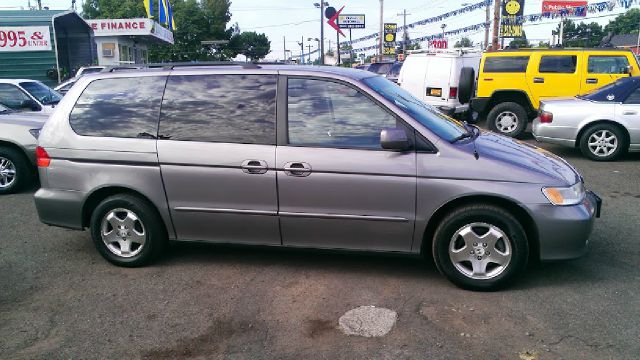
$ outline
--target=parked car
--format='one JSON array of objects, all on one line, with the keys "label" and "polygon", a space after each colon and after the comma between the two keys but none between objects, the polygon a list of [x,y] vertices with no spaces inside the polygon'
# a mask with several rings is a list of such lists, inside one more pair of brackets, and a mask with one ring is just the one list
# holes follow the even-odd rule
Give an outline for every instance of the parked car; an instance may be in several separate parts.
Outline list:
[{"label": "parked car", "polygon": [[384,75],[388,73],[392,66],[393,66],[394,62],[376,62],[378,63],[373,63],[368,66],[366,70],[370,72],[372,72],[379,75]]},{"label": "parked car", "polygon": [[456,50],[422,50],[411,52],[407,57],[400,73],[398,84],[419,99],[437,108],[446,114],[466,120],[473,120],[469,108],[469,102],[474,93],[476,76],[481,56],[481,51],[472,49],[460,49]]},{"label": "parked car", "polygon": [[524,270],[529,257],[547,260],[569,259],[583,255],[600,204],[596,195],[586,191],[581,175],[562,159],[548,152],[449,118],[386,79],[367,72],[344,68],[246,64],[240,65],[165,68],[139,72],[105,73],[81,78],[61,102],[55,114],[47,122],[39,137],[38,158],[42,187],[34,196],[39,215],[43,223],[76,229],[90,228],[93,241],[103,258],[119,266],[143,266],[158,256],[170,240],[388,252],[418,255],[432,253],[439,269],[455,284],[469,289],[492,289],[505,286]]},{"label": "parked car", "polygon": [[4,106],[0,105],[0,195],[12,193],[18,191],[33,182],[37,173],[35,159],[36,159],[35,152],[37,144],[37,136],[48,116],[35,113],[20,113],[12,110]]},{"label": "parked car", "polygon": [[366,71],[370,65],[371,64],[361,64],[363,65],[358,65],[353,68],[360,70],[364,70]]},{"label": "parked car", "polygon": [[86,66],[80,67],[77,71],[75,75],[75,77],[80,77],[80,76],[89,74],[94,73],[102,72],[106,67],[107,66],[102,66],[97,65],[93,66]]},{"label": "parked car", "polygon": [[0,104],[11,109],[21,111],[42,112],[50,115],[62,97],[59,93],[39,81],[24,79],[0,79]]},{"label": "parked car", "polygon": [[111,72],[116,71],[127,70],[140,69],[140,66],[99,66],[95,67],[88,71],[82,72],[79,71],[80,74],[61,83],[54,88],[57,92],[63,95],[66,94],[69,90],[77,81],[80,78],[84,75],[101,72]]},{"label": "parked car", "polygon": [[537,116],[540,101],[549,98],[583,95],[623,77],[640,75],[638,63],[630,50],[600,48],[602,49],[532,49],[510,50],[483,53],[476,97],[471,102],[471,107],[482,115],[486,116],[489,129],[511,137],[519,137],[523,135],[529,121]]},{"label": "parked car", "polygon": [[640,151],[640,77],[626,77],[584,96],[578,96],[574,98],[543,100],[540,105],[540,115],[533,123],[532,129],[534,137],[539,141],[580,148],[584,156],[596,161],[608,161],[618,159],[628,151]]},{"label": "parked car", "polygon": [[389,80],[395,83],[399,83],[398,82],[399,75],[404,63],[402,62],[395,62],[389,70],[384,76],[385,77]]}]

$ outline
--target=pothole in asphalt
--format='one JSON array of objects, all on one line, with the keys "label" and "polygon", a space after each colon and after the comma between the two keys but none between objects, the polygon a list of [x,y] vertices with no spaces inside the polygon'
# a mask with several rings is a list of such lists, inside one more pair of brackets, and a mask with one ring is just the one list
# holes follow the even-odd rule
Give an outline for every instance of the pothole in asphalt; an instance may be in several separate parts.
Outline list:
[{"label": "pothole in asphalt", "polygon": [[393,310],[371,306],[362,306],[348,311],[339,319],[339,327],[346,335],[354,335],[366,337],[380,337],[386,335],[393,327],[397,319],[397,313]]}]

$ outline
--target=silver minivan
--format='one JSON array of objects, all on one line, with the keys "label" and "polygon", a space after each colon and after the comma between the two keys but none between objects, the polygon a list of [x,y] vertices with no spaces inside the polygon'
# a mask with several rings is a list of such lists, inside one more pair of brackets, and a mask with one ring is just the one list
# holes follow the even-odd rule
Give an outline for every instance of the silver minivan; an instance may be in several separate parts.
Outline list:
[{"label": "silver minivan", "polygon": [[182,66],[83,76],[64,98],[39,136],[38,162],[42,188],[34,195],[40,218],[46,224],[76,229],[90,228],[93,241],[101,255],[118,266],[141,266],[159,256],[169,240],[433,255],[438,269],[459,287],[482,290],[504,287],[523,271],[529,258],[548,260],[570,259],[583,255],[600,203],[598,196],[586,190],[581,176],[564,160],[538,148],[453,120],[431,108],[388,80],[369,72],[344,68],[233,64],[212,66]]}]

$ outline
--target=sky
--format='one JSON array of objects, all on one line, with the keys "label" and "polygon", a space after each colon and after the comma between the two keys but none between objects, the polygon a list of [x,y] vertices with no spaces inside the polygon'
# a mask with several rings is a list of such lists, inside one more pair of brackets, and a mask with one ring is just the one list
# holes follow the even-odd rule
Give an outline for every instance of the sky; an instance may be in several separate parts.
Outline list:
[{"label": "sky", "polygon": [[[267,0],[259,2],[252,0],[232,0],[231,10],[232,18],[229,26],[237,22],[242,31],[254,31],[266,34],[270,40],[272,52],[266,58],[270,60],[283,59],[285,47],[294,56],[299,56],[301,51],[300,43],[304,38],[305,52],[308,52],[308,38],[320,38],[320,10],[314,7],[314,3],[320,0]],[[461,8],[465,4],[474,4],[483,0],[386,0],[384,6],[384,22],[392,22],[402,26],[403,20],[402,11],[407,10],[407,23],[415,22]],[[328,4],[338,9],[344,5],[343,14],[366,14],[366,29],[352,30],[353,40],[379,31],[379,14],[380,4],[379,0],[327,0]],[[416,27],[409,30],[409,37],[414,38],[441,33],[441,24],[446,23],[446,31],[484,22],[485,18],[484,8],[446,19],[442,22]],[[539,22],[525,24],[524,30],[532,43],[551,40],[551,31],[556,28],[559,20],[546,19]],[[619,7],[610,12],[587,14],[586,20],[574,19],[578,22],[583,21],[591,22],[595,21],[603,25],[625,10]],[[447,37],[451,46],[462,37],[466,36],[476,43],[484,41],[484,29],[472,32]],[[542,0],[525,0],[524,15],[541,13]],[[43,6],[48,6],[52,9],[68,9],[71,5],[71,0],[42,0]],[[336,48],[336,32],[325,23],[325,48]],[[28,0],[0,0],[0,10],[7,8],[19,9],[20,5],[27,8]],[[354,44],[354,48],[358,48],[373,45],[375,40],[369,40]],[[317,42],[311,41],[313,50],[317,49]],[[589,4],[604,0],[590,0]],[[81,9],[81,0],[78,0],[78,8]],[[36,0],[30,0],[33,6]]]}]

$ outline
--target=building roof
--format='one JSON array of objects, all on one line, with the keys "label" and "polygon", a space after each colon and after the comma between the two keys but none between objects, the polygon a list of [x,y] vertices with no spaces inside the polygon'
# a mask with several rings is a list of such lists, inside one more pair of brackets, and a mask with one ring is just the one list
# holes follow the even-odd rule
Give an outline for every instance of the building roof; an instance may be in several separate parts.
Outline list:
[{"label": "building roof", "polygon": [[614,35],[611,40],[611,45],[618,47],[624,47],[637,46],[638,36],[637,32],[636,34],[630,34]]}]

